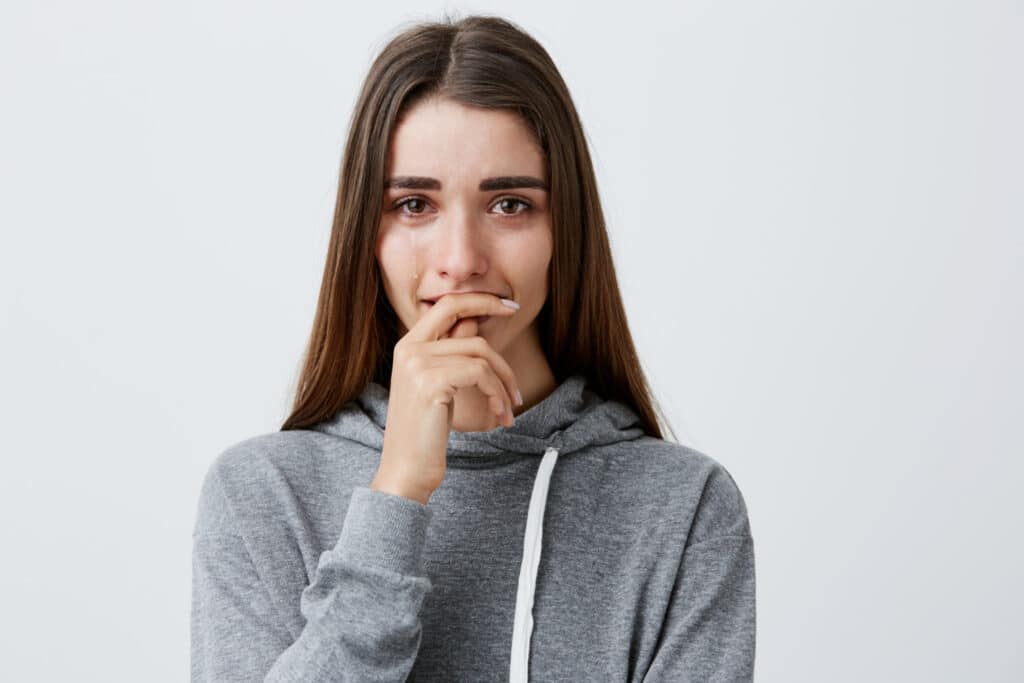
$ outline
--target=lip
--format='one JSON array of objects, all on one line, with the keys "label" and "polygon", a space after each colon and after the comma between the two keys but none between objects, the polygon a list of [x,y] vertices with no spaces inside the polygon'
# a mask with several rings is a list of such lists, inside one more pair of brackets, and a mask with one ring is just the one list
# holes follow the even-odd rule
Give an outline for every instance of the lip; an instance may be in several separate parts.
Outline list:
[{"label": "lip", "polygon": [[[481,291],[463,291],[459,292],[449,292],[430,298],[421,300],[421,305],[425,305],[429,308],[436,304],[439,299],[449,294],[476,293],[483,293],[492,294],[501,297],[505,297],[502,294],[493,292]],[[484,315],[482,316],[471,316],[464,319],[469,320],[476,320],[478,325],[482,325],[491,319],[491,315]]]},{"label": "lip", "polygon": [[466,291],[456,291],[446,292],[433,297],[425,298],[420,301],[433,305],[441,298],[450,294],[479,293],[485,293],[504,298],[509,298],[500,293],[480,290],[468,290]]},{"label": "lip", "polygon": [[[470,316],[462,319],[465,320],[476,320],[479,326],[483,325],[490,320],[491,316],[489,315],[484,315],[482,316]],[[422,300],[419,304],[423,306],[427,306],[428,309],[434,305],[434,303],[428,300]]]}]

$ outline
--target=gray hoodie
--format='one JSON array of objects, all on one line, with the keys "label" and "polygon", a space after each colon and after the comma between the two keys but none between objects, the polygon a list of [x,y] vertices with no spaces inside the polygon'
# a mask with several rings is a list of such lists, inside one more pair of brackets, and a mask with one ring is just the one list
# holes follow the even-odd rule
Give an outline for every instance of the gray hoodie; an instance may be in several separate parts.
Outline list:
[{"label": "gray hoodie", "polygon": [[527,681],[695,681],[752,681],[755,655],[755,570],[753,541],[744,499],[733,478],[719,462],[694,449],[645,435],[633,410],[595,395],[581,375],[571,375],[540,402],[516,417],[514,425],[485,432],[450,432],[445,479],[426,504],[368,488],[380,462],[389,390],[374,382],[332,418],[306,430],[279,431],[249,438],[226,449],[214,460],[203,481],[193,535],[191,635],[192,681]]}]

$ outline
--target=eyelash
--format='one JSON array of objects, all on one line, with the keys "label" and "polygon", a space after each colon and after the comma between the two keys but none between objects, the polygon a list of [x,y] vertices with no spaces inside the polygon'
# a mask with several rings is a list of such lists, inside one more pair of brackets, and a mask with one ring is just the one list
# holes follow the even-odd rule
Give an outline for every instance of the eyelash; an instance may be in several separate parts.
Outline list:
[{"label": "eyelash", "polygon": [[[512,200],[518,203],[524,207],[522,210],[512,214],[503,213],[499,214],[504,218],[509,219],[513,219],[521,217],[531,211],[533,207],[531,203],[515,196],[503,196],[498,199],[496,203],[500,203],[507,200]],[[393,205],[393,209],[398,211],[401,216],[412,218],[418,218],[424,215],[423,213],[407,213],[402,211],[402,208],[412,201],[419,201],[428,202],[427,198],[420,196],[410,196],[404,198]]]}]

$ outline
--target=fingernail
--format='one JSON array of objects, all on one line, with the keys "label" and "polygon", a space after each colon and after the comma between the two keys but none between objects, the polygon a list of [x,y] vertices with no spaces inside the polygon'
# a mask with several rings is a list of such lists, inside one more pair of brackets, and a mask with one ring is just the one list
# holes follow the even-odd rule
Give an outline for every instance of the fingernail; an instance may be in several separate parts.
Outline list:
[{"label": "fingernail", "polygon": [[516,393],[516,397],[518,407],[519,406],[523,405],[523,399],[521,394],[519,390],[517,388]]},{"label": "fingernail", "polygon": [[501,298],[501,302],[508,307],[516,310],[520,310],[520,305],[514,301],[509,299]]}]

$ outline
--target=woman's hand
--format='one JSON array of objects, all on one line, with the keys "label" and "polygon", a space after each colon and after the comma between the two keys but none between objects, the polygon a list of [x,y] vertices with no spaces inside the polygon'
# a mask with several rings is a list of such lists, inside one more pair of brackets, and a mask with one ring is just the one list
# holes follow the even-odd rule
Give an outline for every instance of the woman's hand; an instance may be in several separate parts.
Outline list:
[{"label": "woman's hand", "polygon": [[441,485],[445,476],[448,438],[452,423],[455,394],[461,387],[476,387],[487,396],[494,415],[489,430],[501,425],[513,425],[512,404],[520,389],[510,366],[478,332],[477,316],[509,316],[516,312],[497,296],[484,293],[447,294],[438,300],[394,346],[387,419],[380,464],[370,488],[408,497],[426,504],[434,490]]}]

